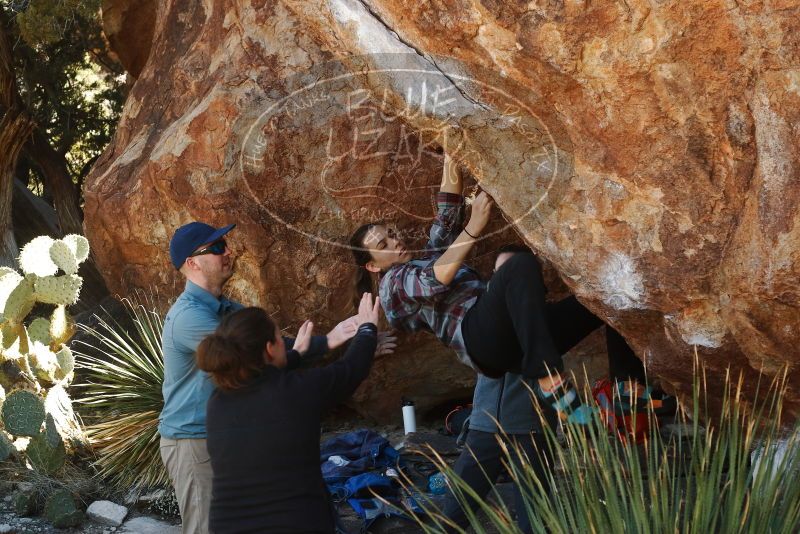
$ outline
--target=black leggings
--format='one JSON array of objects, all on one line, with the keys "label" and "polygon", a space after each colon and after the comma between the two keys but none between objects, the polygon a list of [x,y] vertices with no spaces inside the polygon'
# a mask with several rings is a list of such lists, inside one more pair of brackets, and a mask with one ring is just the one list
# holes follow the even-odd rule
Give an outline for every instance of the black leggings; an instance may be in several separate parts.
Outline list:
[{"label": "black leggings", "polygon": [[[505,262],[490,280],[486,291],[466,314],[462,324],[462,332],[468,354],[481,372],[489,377],[498,378],[507,372],[517,373],[530,378],[544,378],[549,372],[563,371],[562,356],[597,328],[604,325],[603,321],[589,311],[573,296],[554,303],[545,303],[546,291],[539,262],[532,254],[518,253]],[[617,332],[608,327],[606,339],[609,352],[610,372],[614,378],[635,378],[644,381],[642,364]]]}]

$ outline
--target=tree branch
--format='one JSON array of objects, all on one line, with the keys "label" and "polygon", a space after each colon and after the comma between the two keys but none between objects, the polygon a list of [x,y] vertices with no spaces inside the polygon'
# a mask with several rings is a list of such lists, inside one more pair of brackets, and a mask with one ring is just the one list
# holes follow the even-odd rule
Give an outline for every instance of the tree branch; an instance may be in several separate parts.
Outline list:
[{"label": "tree branch", "polygon": [[54,150],[39,128],[35,128],[30,138],[24,147],[25,156],[39,169],[44,179],[45,184],[52,195],[54,207],[56,211],[61,229],[64,234],[73,233],[82,233],[82,216],[79,204],[78,190],[69,173],[66,158]]}]

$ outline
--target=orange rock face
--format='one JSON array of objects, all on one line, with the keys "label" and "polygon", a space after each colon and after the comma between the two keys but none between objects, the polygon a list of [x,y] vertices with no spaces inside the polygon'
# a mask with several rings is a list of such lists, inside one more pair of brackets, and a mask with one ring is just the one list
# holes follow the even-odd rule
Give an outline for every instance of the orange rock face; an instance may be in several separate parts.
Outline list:
[{"label": "orange rock face", "polygon": [[[728,366],[753,384],[761,371],[771,376],[788,364],[792,385],[800,378],[800,297],[797,280],[800,273],[800,69],[800,2],[627,2],[623,3],[377,0],[167,1],[158,4],[148,52],[134,45],[128,57],[147,57],[131,93],[115,138],[86,181],[86,230],[112,292],[154,286],[175,294],[181,280],[168,263],[167,244],[173,229],[194,218],[218,224],[236,221],[237,273],[230,286],[236,297],[274,310],[282,324],[294,326],[308,316],[324,327],[349,314],[351,263],[344,241],[353,228],[370,219],[391,219],[417,245],[433,213],[429,195],[438,187],[442,159],[436,148],[447,139],[457,159],[496,201],[502,213],[478,252],[485,268],[492,249],[517,233],[554,267],[577,297],[624,334],[651,371],[679,390],[688,390],[695,351],[719,382]],[[400,395],[423,396],[429,405],[468,391],[472,376],[449,354],[424,336],[412,339],[398,355],[381,360],[355,400],[358,410],[381,419],[396,413]],[[788,400],[800,401],[795,388]]]}]

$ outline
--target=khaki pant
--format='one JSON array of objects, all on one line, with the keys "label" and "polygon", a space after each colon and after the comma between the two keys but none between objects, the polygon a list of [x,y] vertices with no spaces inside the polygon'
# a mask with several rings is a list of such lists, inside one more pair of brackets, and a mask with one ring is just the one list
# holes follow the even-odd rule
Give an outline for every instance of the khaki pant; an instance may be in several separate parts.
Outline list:
[{"label": "khaki pant", "polygon": [[212,476],[213,475],[205,439],[183,439],[175,440],[162,437],[160,441],[160,451],[163,463],[166,467],[175,490],[182,521],[182,533],[187,534],[207,534],[209,530],[209,511],[211,498]]}]

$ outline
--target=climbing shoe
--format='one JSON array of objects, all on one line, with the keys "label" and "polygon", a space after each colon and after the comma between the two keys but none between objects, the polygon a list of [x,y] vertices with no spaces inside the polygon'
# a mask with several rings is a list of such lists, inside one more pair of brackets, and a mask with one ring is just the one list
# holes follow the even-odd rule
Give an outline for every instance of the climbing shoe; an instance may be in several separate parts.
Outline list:
[{"label": "climbing shoe", "polygon": [[583,403],[577,391],[571,382],[567,380],[562,382],[550,391],[545,391],[537,382],[534,387],[534,391],[539,400],[545,403],[555,410],[562,421],[572,424],[579,425],[587,425],[596,419],[598,410],[594,407]]}]

